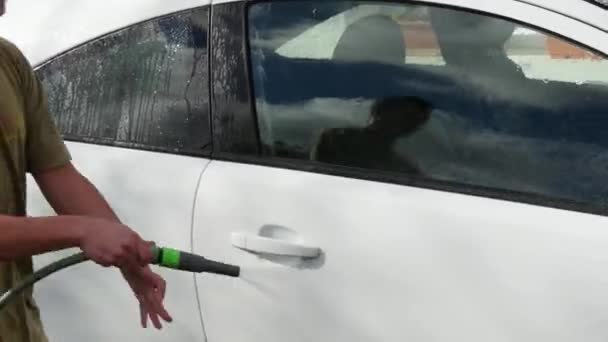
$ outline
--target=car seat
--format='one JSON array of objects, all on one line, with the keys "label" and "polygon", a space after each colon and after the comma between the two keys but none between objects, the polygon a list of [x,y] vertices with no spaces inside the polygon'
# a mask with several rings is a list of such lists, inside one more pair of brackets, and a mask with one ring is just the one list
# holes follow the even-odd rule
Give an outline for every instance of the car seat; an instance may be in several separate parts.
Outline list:
[{"label": "car seat", "polygon": [[402,30],[399,24],[387,16],[381,15],[371,15],[358,20],[347,27],[336,45],[332,58],[334,60],[371,62],[401,65],[405,64],[406,54],[406,49],[405,42]]}]

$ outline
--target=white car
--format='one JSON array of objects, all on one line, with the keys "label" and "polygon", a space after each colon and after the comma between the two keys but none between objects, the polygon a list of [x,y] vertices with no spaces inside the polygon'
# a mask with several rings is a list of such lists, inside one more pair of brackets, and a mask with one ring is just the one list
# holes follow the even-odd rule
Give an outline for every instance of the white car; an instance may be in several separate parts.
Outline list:
[{"label": "white car", "polygon": [[[97,185],[125,223],[156,243],[242,266],[242,279],[157,269],[168,280],[167,307],[175,320],[161,331],[140,328],[137,302],[117,271],[86,263],[57,274],[36,285],[35,293],[50,341],[208,341],[212,342],[407,341],[442,342],[465,341],[606,341],[608,337],[608,12],[605,0],[444,0],[383,2],[316,0],[281,1],[122,0],[22,0],[9,2],[8,14],[0,20],[0,34],[24,50],[47,89],[50,107],[79,169]],[[32,181],[28,201],[30,215],[54,214]],[[37,268],[74,251],[64,251],[35,257]]]}]

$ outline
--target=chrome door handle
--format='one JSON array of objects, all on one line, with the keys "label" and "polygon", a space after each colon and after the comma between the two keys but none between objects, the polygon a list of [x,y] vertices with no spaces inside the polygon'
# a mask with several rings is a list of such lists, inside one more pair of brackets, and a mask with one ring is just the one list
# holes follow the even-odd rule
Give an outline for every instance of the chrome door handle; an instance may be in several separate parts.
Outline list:
[{"label": "chrome door handle", "polygon": [[296,243],[286,241],[277,239],[242,233],[235,233],[232,233],[231,240],[233,246],[246,251],[254,253],[260,253],[283,256],[289,256],[309,258],[314,258],[320,256],[321,250],[319,247]]}]

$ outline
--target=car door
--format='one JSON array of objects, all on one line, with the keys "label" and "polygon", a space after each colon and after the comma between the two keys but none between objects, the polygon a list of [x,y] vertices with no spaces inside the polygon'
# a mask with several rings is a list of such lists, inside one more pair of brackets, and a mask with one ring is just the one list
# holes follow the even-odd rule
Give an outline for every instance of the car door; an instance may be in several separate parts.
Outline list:
[{"label": "car door", "polygon": [[[192,208],[199,179],[209,160],[211,141],[209,121],[208,60],[207,38],[209,5],[161,14],[132,24],[79,45],[37,66],[36,70],[49,97],[49,107],[73,157],[73,163],[101,192],[124,223],[136,230],[142,237],[162,245],[184,250],[191,250]],[[84,341],[203,341],[200,317],[192,274],[155,268],[167,282],[166,306],[175,321],[158,332],[149,321],[147,330],[140,327],[139,306],[127,283],[116,269],[105,269],[93,264],[83,264],[48,279],[38,285],[35,294],[46,330],[50,340],[71,342]],[[54,215],[54,213],[33,181],[29,179],[28,207],[30,216]],[[75,251],[68,250],[35,257],[37,268]]]},{"label": "car door", "polygon": [[517,1],[457,1],[458,7],[419,2],[307,1],[238,2],[214,5],[212,17],[212,89],[214,125],[214,156],[202,179],[195,206],[193,251],[243,267],[240,280],[199,274],[196,279],[207,340],[212,341],[570,341],[604,341],[608,336],[605,286],[608,281],[608,221],[606,217],[608,141],[606,137],[608,97],[607,33],[570,17]]}]

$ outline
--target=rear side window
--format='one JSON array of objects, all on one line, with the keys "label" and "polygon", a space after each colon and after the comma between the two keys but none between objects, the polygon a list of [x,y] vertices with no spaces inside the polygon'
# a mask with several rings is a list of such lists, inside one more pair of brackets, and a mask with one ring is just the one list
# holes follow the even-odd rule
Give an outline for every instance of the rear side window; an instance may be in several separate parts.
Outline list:
[{"label": "rear side window", "polygon": [[263,151],[269,157],[304,161],[309,164],[328,165],[376,176],[389,175],[409,180],[435,181],[465,188],[524,194],[569,201],[604,209],[608,203],[608,64],[605,57],[563,39],[529,27],[486,15],[448,8],[387,2],[339,1],[257,2],[249,8],[249,38],[253,85]]},{"label": "rear side window", "polygon": [[76,48],[46,63],[37,71],[48,93],[50,109],[55,116],[57,124],[66,139],[71,140],[188,154],[201,154],[210,143],[207,34],[208,24],[208,9],[204,7],[137,24],[107,35]]}]

